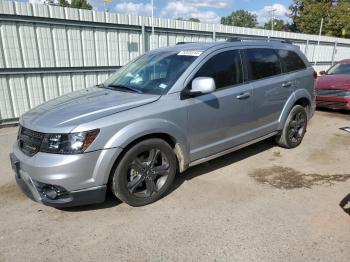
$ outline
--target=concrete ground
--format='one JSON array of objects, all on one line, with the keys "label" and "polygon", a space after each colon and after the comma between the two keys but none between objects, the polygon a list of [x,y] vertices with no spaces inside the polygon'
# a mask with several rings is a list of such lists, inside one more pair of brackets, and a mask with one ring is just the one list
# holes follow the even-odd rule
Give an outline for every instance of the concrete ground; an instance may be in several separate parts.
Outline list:
[{"label": "concrete ground", "polygon": [[174,186],[168,195],[154,204],[137,208],[130,207],[109,197],[105,204],[60,210],[44,206],[27,199],[16,187],[8,156],[18,128],[4,128],[0,130],[0,261],[186,261],[350,261],[350,216],[340,208],[339,203],[350,191],[350,134],[338,128],[350,126],[350,115],[339,113],[318,111],[311,122],[303,143],[298,148],[291,150],[279,148],[270,140],[252,146],[190,169],[184,174],[178,176]]}]

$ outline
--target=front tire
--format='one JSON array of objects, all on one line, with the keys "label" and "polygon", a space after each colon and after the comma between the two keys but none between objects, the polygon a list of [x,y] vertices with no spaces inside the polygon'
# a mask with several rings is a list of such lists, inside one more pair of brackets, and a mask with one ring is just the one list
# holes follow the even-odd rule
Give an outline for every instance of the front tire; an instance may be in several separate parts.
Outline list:
[{"label": "front tire", "polygon": [[130,148],[124,155],[118,164],[111,179],[111,188],[113,193],[122,201],[132,206],[141,206],[149,204],[158,200],[166,193],[173,181],[176,173],[176,157],[171,147],[164,140],[155,138],[142,141]]},{"label": "front tire", "polygon": [[307,113],[305,108],[299,105],[295,105],[291,110],[285,123],[282,132],[276,137],[276,141],[279,146],[287,148],[294,148],[298,146],[302,141],[306,131],[307,125]]}]

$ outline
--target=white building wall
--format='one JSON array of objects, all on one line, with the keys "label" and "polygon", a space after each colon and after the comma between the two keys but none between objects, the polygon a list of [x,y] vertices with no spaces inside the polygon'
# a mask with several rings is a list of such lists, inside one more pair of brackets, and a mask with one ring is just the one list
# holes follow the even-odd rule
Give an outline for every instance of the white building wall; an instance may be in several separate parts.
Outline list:
[{"label": "white building wall", "polygon": [[[115,70],[146,51],[151,49],[173,45],[179,42],[200,42],[223,41],[232,36],[251,36],[285,38],[297,44],[311,62],[318,62],[314,69],[318,71],[328,68],[335,61],[350,57],[350,39],[345,39],[321,36],[274,31],[260,29],[208,24],[160,18],[154,18],[155,33],[153,38],[151,34],[152,19],[147,17],[59,7],[46,5],[40,5],[4,0],[0,0],[0,122],[17,118],[25,111],[46,101],[67,93],[102,82]],[[319,47],[316,43],[320,40]]]}]

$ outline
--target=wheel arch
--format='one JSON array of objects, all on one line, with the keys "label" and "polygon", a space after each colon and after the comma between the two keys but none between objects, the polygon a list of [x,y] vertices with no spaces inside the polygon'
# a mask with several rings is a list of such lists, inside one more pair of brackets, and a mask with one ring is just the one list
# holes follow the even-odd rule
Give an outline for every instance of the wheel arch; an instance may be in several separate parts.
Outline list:
[{"label": "wheel arch", "polygon": [[133,123],[130,125],[117,132],[108,142],[106,146],[109,147],[120,147],[123,149],[119,155],[116,158],[108,176],[108,180],[105,182],[107,183],[115,169],[118,164],[126,152],[133,146],[143,140],[153,138],[158,138],[162,139],[170,145],[173,149],[176,156],[177,162],[177,167],[179,172],[182,172],[187,169],[189,160],[188,153],[188,146],[187,141],[181,129],[174,124],[168,121],[160,120],[152,120],[148,119]]},{"label": "wheel arch", "polygon": [[308,118],[310,117],[311,103],[312,100],[310,94],[304,89],[298,89],[290,95],[286,103],[285,104],[278,121],[279,122],[278,126],[278,130],[282,130],[285,122],[288,116],[291,109],[296,105],[300,105],[307,108],[307,112]]}]

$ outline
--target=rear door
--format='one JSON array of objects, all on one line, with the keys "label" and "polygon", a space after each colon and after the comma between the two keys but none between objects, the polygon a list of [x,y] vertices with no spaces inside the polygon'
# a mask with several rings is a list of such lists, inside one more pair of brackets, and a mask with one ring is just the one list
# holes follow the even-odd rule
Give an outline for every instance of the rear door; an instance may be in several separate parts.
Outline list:
[{"label": "rear door", "polygon": [[287,100],[292,93],[293,84],[291,79],[287,74],[283,74],[282,65],[277,52],[273,49],[265,47],[253,47],[245,50],[245,57],[249,78],[252,88],[253,97],[252,101],[254,124],[254,132],[256,137],[263,136],[277,130],[279,116]]},{"label": "rear door", "polygon": [[299,88],[306,89],[309,91],[311,96],[313,96],[314,90],[313,91],[314,84],[314,80],[311,75],[313,71],[308,70],[305,63],[299,55],[295,51],[291,50],[279,49],[281,50],[277,50],[281,63],[282,67],[283,73],[287,75],[289,82],[293,85],[289,88],[293,91]]}]

